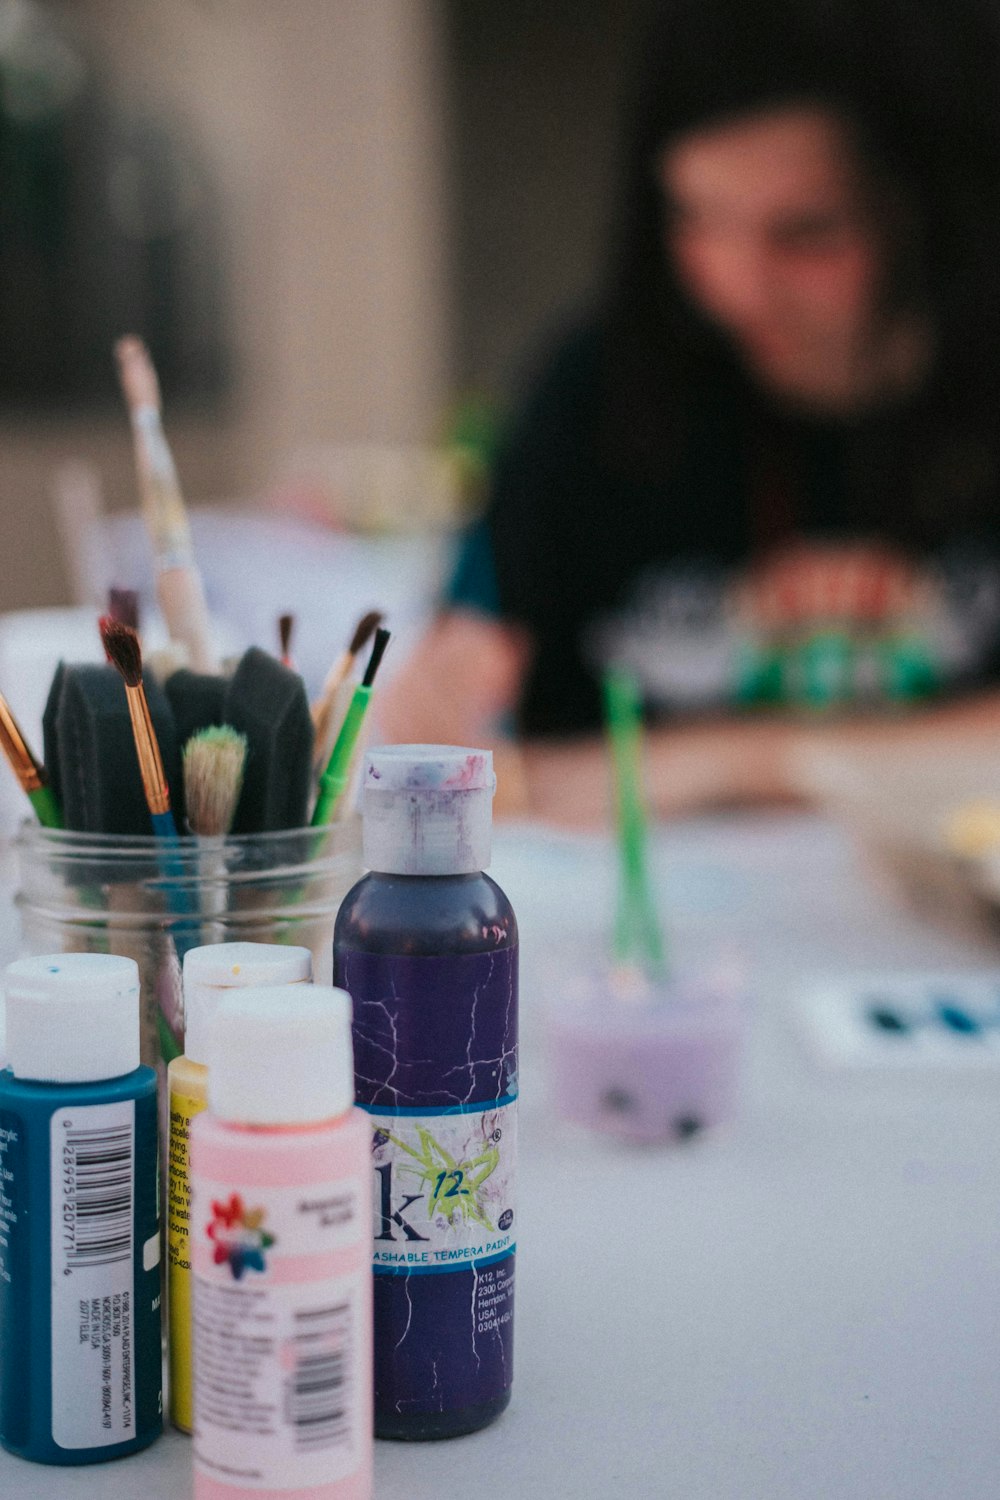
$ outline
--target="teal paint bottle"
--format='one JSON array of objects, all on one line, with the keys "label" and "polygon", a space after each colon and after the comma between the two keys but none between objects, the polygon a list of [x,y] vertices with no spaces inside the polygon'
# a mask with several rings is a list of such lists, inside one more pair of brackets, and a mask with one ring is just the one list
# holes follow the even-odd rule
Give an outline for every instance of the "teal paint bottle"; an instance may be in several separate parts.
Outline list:
[{"label": "teal paint bottle", "polygon": [[113,955],[70,953],[20,960],[5,970],[8,1066],[0,1075],[0,1443],[16,1455],[45,1464],[84,1464],[122,1456],[150,1444],[162,1428],[156,1076],[139,1062],[139,975],[134,961]]}]

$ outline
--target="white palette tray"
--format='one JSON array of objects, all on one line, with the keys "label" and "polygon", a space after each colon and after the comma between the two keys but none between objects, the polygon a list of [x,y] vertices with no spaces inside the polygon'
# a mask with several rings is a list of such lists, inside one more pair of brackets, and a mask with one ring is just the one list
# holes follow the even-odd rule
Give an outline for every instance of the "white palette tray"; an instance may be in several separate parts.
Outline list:
[{"label": "white palette tray", "polygon": [[810,1050],[824,1065],[840,1068],[901,1071],[941,1070],[962,1072],[1000,1070],[1000,970],[969,973],[876,973],[815,980],[797,999],[798,1018]]}]

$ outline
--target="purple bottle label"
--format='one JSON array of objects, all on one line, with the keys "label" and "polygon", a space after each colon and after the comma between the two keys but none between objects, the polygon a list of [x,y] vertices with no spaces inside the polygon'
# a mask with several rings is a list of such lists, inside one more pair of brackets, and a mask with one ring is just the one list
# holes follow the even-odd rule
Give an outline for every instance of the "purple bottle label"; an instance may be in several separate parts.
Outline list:
[{"label": "purple bottle label", "polygon": [[375,1274],[375,1389],[377,1410],[394,1415],[449,1412],[491,1401],[505,1392],[512,1378],[514,1266],[516,1228],[517,952],[510,948],[487,954],[416,957],[342,951],[338,952],[338,980],[354,997],[354,1045],[358,1103],[371,1115],[374,1182],[373,1267]]}]

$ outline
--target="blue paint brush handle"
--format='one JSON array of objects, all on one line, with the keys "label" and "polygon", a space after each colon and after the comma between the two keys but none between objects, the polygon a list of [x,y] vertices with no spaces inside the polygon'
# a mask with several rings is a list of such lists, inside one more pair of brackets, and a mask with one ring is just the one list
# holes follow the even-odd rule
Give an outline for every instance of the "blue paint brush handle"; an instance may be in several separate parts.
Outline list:
[{"label": "blue paint brush handle", "polygon": [[[167,901],[170,911],[176,915],[196,918],[196,912],[192,907],[190,896],[183,884],[185,870],[179,835],[172,812],[150,813],[154,835],[157,840],[157,855],[161,872],[167,883]],[[177,957],[182,962],[185,953],[200,942],[200,925],[196,919],[188,923],[174,926],[172,932]],[[182,1049],[169,1021],[159,1009],[157,1017],[161,1051],[165,1064],[181,1055]]]},{"label": "blue paint brush handle", "polygon": [[154,833],[157,838],[165,842],[169,842],[175,845],[179,845],[179,836],[172,811],[168,809],[164,813],[150,813]]},{"label": "blue paint brush handle", "polygon": [[168,880],[167,899],[171,912],[180,915],[194,915],[196,910],[192,905],[189,893],[184,887],[185,866],[181,851],[180,839],[172,813],[168,811],[160,814],[151,814],[154,832],[157,839],[158,860],[162,874]]},{"label": "blue paint brush handle", "polygon": [[[170,911],[176,915],[197,916],[197,906],[192,904],[190,893],[184,887],[185,863],[181,853],[181,843],[172,811],[150,815],[158,846],[158,860],[162,874],[169,883],[167,887],[167,900]],[[188,947],[194,946],[183,930],[175,933],[178,954],[181,958]]]},{"label": "blue paint brush handle", "polygon": [[158,842],[158,859],[162,873],[171,882],[167,890],[168,903],[172,912],[184,915],[191,914],[191,905],[186,891],[173,882],[183,881],[184,865],[180,850],[180,841],[172,811],[151,814],[153,830]]}]

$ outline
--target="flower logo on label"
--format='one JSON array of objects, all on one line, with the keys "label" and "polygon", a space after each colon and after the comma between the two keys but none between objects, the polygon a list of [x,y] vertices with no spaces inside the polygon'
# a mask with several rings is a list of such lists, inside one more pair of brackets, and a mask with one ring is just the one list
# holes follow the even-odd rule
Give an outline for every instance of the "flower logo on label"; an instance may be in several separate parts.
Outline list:
[{"label": "flower logo on label", "polygon": [[240,1195],[233,1193],[227,1203],[212,1201],[213,1218],[205,1231],[214,1244],[213,1260],[218,1265],[228,1262],[234,1279],[240,1280],[246,1270],[265,1271],[266,1265],[264,1252],[274,1245],[276,1239],[262,1227],[267,1211],[261,1207],[247,1209]]}]

